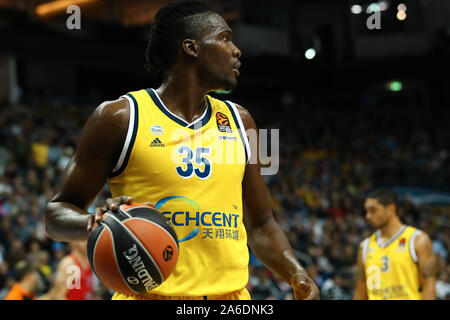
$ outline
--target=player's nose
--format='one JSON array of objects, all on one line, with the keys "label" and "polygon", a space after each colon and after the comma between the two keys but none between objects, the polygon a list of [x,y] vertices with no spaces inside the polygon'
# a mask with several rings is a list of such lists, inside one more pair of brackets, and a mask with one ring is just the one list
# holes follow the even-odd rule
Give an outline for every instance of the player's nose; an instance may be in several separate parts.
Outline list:
[{"label": "player's nose", "polygon": [[240,58],[242,54],[239,48],[233,44],[233,52],[232,50],[233,57],[240,59],[238,58]]}]

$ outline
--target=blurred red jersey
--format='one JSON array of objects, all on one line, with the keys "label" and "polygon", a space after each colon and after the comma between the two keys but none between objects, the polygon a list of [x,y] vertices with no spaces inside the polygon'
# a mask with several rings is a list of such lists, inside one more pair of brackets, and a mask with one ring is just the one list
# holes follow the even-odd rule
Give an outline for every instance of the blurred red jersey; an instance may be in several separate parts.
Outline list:
[{"label": "blurred red jersey", "polygon": [[80,269],[80,282],[78,288],[73,288],[68,290],[66,296],[66,300],[88,300],[92,299],[93,293],[93,273],[88,263],[87,267],[83,267],[79,260],[72,254],[68,255],[71,257]]}]

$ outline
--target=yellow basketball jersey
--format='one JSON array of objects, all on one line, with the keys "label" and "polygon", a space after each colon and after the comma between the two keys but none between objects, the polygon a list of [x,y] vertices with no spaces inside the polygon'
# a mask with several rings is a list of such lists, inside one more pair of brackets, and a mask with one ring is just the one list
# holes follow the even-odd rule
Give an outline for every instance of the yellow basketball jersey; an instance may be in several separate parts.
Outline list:
[{"label": "yellow basketball jersey", "polygon": [[417,300],[421,298],[416,252],[414,248],[414,238],[421,231],[409,226],[403,225],[399,232],[386,242],[381,244],[379,230],[363,241],[363,259],[366,277],[366,281],[368,296],[369,300]]},{"label": "yellow basketball jersey", "polygon": [[221,101],[206,95],[206,108],[202,116],[192,123],[188,123],[174,114],[163,104],[155,90],[149,89],[127,93],[124,97],[130,102],[130,121],[126,141],[118,162],[109,179],[110,188],[113,197],[124,195],[132,196],[135,202],[155,202],[155,207],[167,217],[175,228],[179,241],[179,256],[177,264],[173,272],[163,284],[151,292],[156,294],[175,296],[197,296],[220,295],[242,289],[247,284],[249,255],[247,245],[247,237],[243,222],[242,193],[242,182],[246,164],[250,156],[250,149],[241,119],[235,105],[228,101]]}]

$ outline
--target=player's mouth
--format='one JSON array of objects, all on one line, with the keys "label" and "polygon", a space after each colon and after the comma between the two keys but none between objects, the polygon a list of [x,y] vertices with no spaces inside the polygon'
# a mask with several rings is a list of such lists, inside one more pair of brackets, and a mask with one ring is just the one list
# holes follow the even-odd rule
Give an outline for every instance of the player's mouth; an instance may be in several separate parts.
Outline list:
[{"label": "player's mouth", "polygon": [[233,71],[236,77],[239,77],[240,73],[238,69],[240,68],[241,64],[239,61],[233,66]]}]

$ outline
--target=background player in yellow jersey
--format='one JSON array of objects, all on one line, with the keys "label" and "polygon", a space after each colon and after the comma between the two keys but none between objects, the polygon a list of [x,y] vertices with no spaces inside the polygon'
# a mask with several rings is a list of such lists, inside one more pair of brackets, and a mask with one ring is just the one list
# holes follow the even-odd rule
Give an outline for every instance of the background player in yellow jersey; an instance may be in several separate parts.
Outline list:
[{"label": "background player in yellow jersey", "polygon": [[370,225],[377,231],[361,242],[358,258],[359,272],[353,299],[388,300],[406,300],[435,299],[435,276],[436,264],[433,249],[429,236],[424,232],[413,227],[402,224],[397,214],[397,197],[394,191],[386,188],[381,188],[371,192],[367,197],[365,202],[366,218]]},{"label": "background player in yellow jersey", "polygon": [[[210,98],[207,93],[216,90],[230,90],[236,86],[241,53],[232,41],[232,31],[222,17],[208,8],[204,3],[194,0],[167,4],[158,12],[152,25],[146,52],[147,69],[162,82],[159,88],[135,91],[116,100],[102,103],[88,119],[79,139],[76,152],[66,168],[59,190],[46,209],[46,229],[52,238],[62,241],[84,241],[107,209],[116,210],[121,203],[140,202],[153,202],[170,219],[180,237],[196,236],[180,243],[180,256],[174,272],[149,299],[250,299],[245,287],[248,278],[248,243],[256,256],[269,268],[291,285],[296,299],[318,299],[319,289],[298,262],[284,233],[273,218],[264,181],[257,161],[248,161],[250,157],[259,157],[256,146],[250,146],[244,130],[257,129],[251,114],[242,107]],[[229,140],[238,151],[236,163],[214,163],[210,157],[221,148],[218,140]],[[190,142],[178,149],[172,135],[165,135],[182,128],[190,139],[209,133],[209,138],[202,141],[211,145],[195,148]],[[105,206],[96,208],[94,216],[87,213],[87,209],[108,180],[114,198],[107,200]],[[208,229],[217,227],[218,239],[210,239]],[[176,163],[169,158],[170,154],[181,157],[181,163]],[[115,299],[132,299],[137,297],[115,294]]]}]

